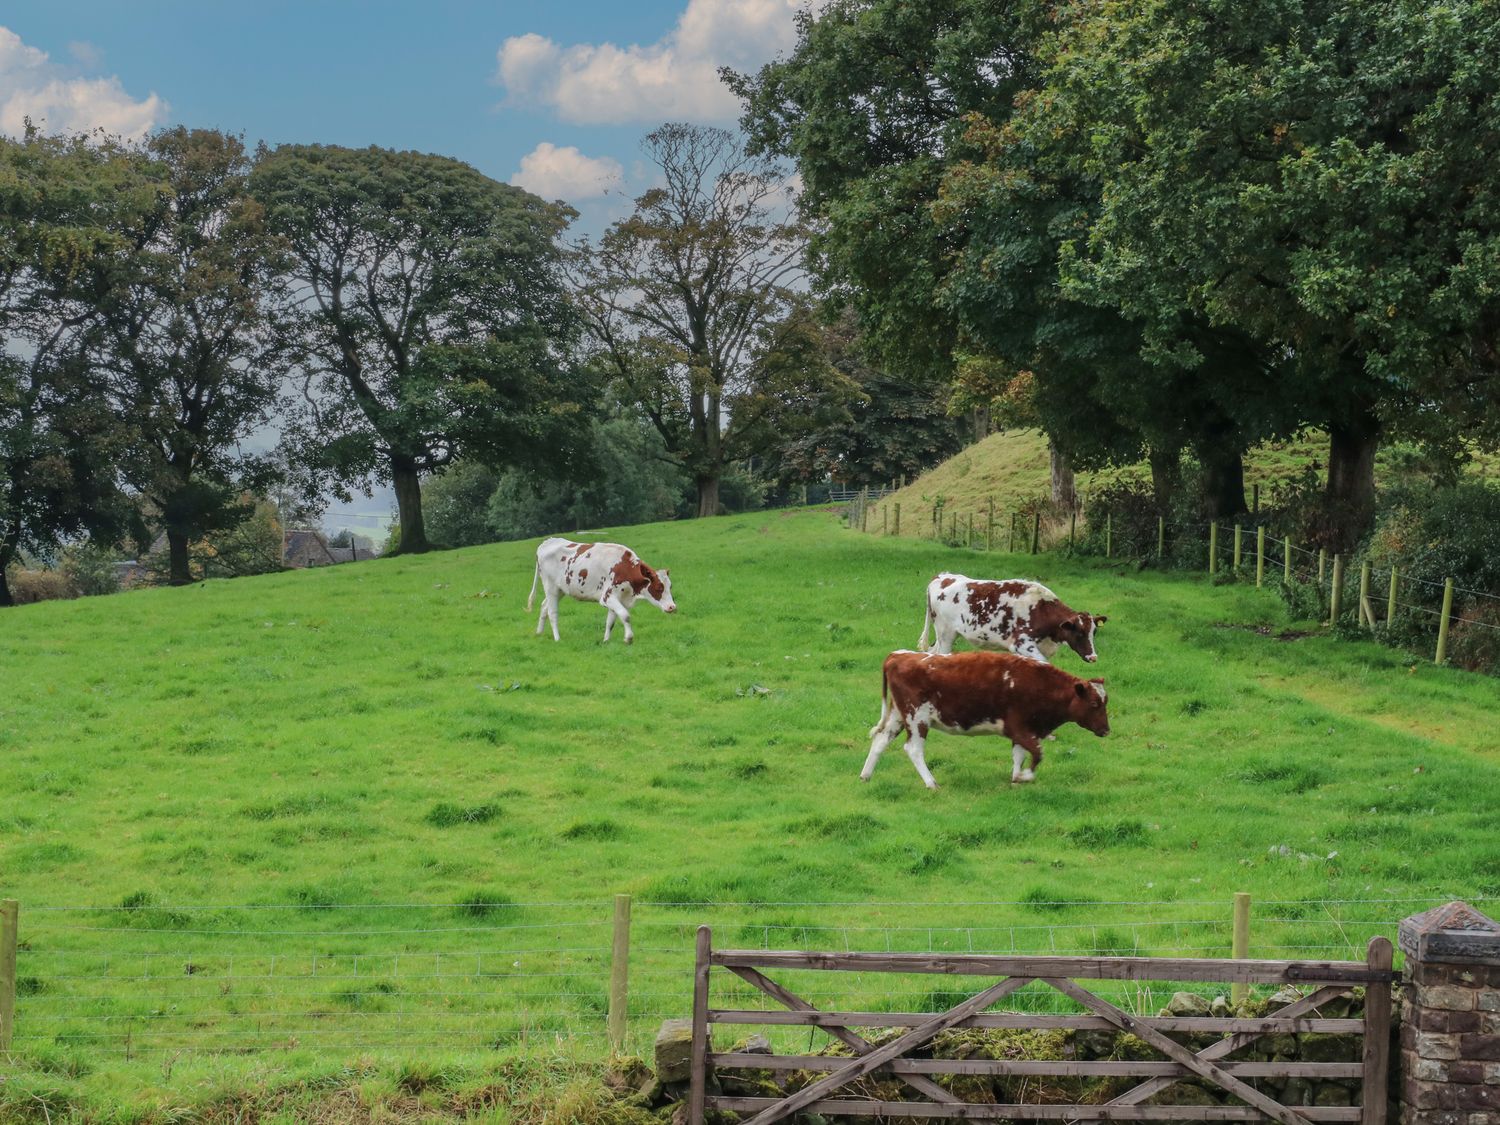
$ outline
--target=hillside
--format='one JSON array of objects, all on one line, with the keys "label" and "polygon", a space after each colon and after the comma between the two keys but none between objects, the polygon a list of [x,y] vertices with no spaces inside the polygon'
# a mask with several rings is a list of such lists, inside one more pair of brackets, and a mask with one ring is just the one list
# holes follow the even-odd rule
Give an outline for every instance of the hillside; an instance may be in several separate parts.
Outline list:
[{"label": "hillside", "polygon": [[[181,1105],[246,1106],[295,1080],[358,1104],[495,1083],[515,1053],[601,1059],[611,894],[636,895],[631,1043],[646,1044],[659,1018],[686,1010],[693,927],[706,920],[734,941],[778,946],[1222,951],[1232,891],[1256,895],[1255,951],[1350,948],[1436,898],[1500,896],[1500,851],[1490,811],[1500,799],[1500,752],[1490,734],[1496,684],[1289,621],[1271,593],[1054,557],[997,557],[847,532],[830,512],[804,510],[589,533],[627,541],[672,575],[679,614],[636,608],[637,644],[600,646],[601,609],[565,603],[560,644],[531,634],[532,542],[12,609],[0,626],[0,894],[22,901],[17,1069],[0,1091],[0,1118],[59,1119],[71,1106],[143,1121],[179,1120]],[[917,641],[923,583],[943,568],[1034,575],[1110,621],[1099,640],[1114,733],[1106,740],[1063,729],[1031,786],[1008,785],[1009,752],[998,740],[932,737],[927,755],[942,788],[928,793],[897,748],[860,784],[884,653]]]},{"label": "hillside", "polygon": [[[1019,505],[1050,493],[1050,469],[1045,437],[1036,430],[1013,430],[990,435],[925,473],[882,501],[882,507],[892,510],[895,503],[903,506],[902,535],[909,536],[930,534],[932,505],[941,498],[948,513],[984,513],[992,497],[998,512],[1007,515]],[[1326,457],[1326,438],[1318,432],[1309,432],[1294,439],[1262,445],[1248,452],[1245,461],[1247,491],[1254,483],[1268,489],[1272,483],[1297,474],[1310,465],[1323,467]],[[1077,487],[1085,497],[1101,482],[1118,477],[1146,479],[1150,470],[1142,464],[1119,470],[1077,473]],[[1500,480],[1500,456],[1477,454],[1466,471],[1488,479]],[[1377,456],[1377,481],[1389,476],[1393,451],[1386,447]]]}]

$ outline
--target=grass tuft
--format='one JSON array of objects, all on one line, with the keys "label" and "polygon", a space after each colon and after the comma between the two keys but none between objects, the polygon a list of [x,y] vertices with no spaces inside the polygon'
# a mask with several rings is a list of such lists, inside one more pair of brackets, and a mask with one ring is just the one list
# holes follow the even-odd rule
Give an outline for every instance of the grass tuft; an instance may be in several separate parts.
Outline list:
[{"label": "grass tuft", "polygon": [[500,807],[493,803],[465,806],[449,802],[438,802],[432,806],[423,818],[424,822],[434,827],[445,828],[469,824],[483,824],[491,822],[500,815]]}]

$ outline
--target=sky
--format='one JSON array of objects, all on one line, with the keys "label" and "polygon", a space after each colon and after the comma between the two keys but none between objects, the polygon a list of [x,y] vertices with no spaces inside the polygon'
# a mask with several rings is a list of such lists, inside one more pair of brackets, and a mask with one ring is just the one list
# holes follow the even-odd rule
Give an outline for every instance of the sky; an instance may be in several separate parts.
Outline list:
[{"label": "sky", "polygon": [[[807,0],[489,0],[428,0],[413,2],[334,0],[6,0],[0,8],[0,132],[16,134],[28,116],[51,132],[95,129],[133,137],[170,124],[219,128],[270,144],[310,142],[420,150],[460,158],[487,174],[579,209],[578,230],[594,234],[629,210],[630,200],[651,182],[639,147],[643,135],[666,120],[734,126],[737,104],[717,80],[718,66],[753,69],[793,46],[795,13]],[[368,531],[390,512],[387,492],[330,508],[325,523]]]}]

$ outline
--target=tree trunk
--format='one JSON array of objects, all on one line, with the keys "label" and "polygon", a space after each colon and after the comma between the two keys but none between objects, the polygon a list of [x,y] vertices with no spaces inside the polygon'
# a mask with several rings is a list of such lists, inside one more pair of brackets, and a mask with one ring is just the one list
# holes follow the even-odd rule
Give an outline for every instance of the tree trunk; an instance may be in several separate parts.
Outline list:
[{"label": "tree trunk", "polygon": [[1240,449],[1225,450],[1222,446],[1215,446],[1200,451],[1199,457],[1203,470],[1203,501],[1204,515],[1211,519],[1227,519],[1246,511],[1243,458]]},{"label": "tree trunk", "polygon": [[0,550],[0,607],[9,607],[15,604],[13,595],[9,587],[6,572],[15,552],[10,550]]},{"label": "tree trunk", "polygon": [[1361,403],[1345,416],[1329,424],[1330,443],[1326,494],[1330,515],[1335,522],[1339,547],[1345,549],[1352,547],[1368,528],[1373,518],[1375,502],[1374,466],[1381,428],[1379,419],[1367,404]]},{"label": "tree trunk", "polygon": [[397,502],[400,533],[399,542],[394,554],[422,553],[432,549],[426,537],[422,508],[419,472],[414,458],[392,453],[391,458],[391,475]]},{"label": "tree trunk", "polygon": [[1180,451],[1174,449],[1170,451],[1153,447],[1149,452],[1149,461],[1152,481],[1154,506],[1158,515],[1165,518],[1170,518],[1172,511],[1172,504],[1180,477]]},{"label": "tree trunk", "polygon": [[698,497],[698,503],[696,515],[699,518],[718,515],[720,508],[719,494],[720,476],[697,476],[696,481]]},{"label": "tree trunk", "polygon": [[169,585],[181,586],[190,584],[194,581],[190,567],[188,532],[168,528],[167,535],[169,554]]},{"label": "tree trunk", "polygon": [[1051,479],[1051,496],[1053,504],[1065,510],[1072,510],[1076,505],[1076,488],[1075,475],[1066,454],[1053,442],[1049,440],[1050,475]]}]

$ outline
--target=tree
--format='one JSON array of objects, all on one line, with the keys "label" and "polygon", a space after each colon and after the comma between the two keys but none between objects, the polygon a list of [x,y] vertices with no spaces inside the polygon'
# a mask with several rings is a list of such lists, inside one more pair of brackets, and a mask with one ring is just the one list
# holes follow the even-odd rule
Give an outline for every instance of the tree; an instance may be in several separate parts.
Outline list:
[{"label": "tree", "polygon": [[125,475],[162,520],[168,541],[170,582],[176,586],[193,581],[188,545],[214,532],[227,532],[252,515],[255,506],[242,500],[243,487],[269,484],[267,464],[239,452],[241,442],[267,421],[280,396],[284,371],[282,342],[268,314],[279,265],[275,241],[267,230],[263,208],[248,195],[249,160],[240,139],[221,132],[178,127],[157,133],[144,143],[142,155],[164,182],[152,208],[138,214],[126,233],[128,243],[102,265],[112,274],[90,333],[89,356],[108,380],[110,396],[120,414],[132,420],[137,438]]},{"label": "tree", "polygon": [[776,164],[750,156],[731,133],[717,128],[668,123],[647,136],[644,148],[665,182],[638,197],[632,215],[613,224],[596,245],[579,248],[580,302],[591,338],[622,394],[646,413],[669,451],[695,479],[698,517],[719,513],[719,481],[736,448],[736,405],[770,377],[790,333],[803,332],[806,323],[797,313],[802,299],[793,288],[805,244],[803,229],[775,214],[787,184]]},{"label": "tree", "polygon": [[949,269],[954,244],[931,214],[969,113],[1001,121],[1028,80],[1032,64],[1024,48],[1046,5],[1016,0],[833,0],[817,12],[799,12],[796,49],[751,76],[725,72],[724,78],[746,104],[741,121],[753,150],[794,159],[802,181],[801,207],[812,223],[820,280],[833,296],[847,300],[858,312],[868,351],[887,368],[917,381],[949,382],[961,332],[952,311],[933,299]]},{"label": "tree", "polygon": [[373,475],[391,481],[398,501],[401,553],[429,550],[422,512],[420,481],[463,455],[494,464],[572,465],[580,454],[589,386],[568,363],[576,323],[565,291],[559,238],[574,212],[487,177],[455,159],[409,152],[288,144],[258,156],[251,187],[291,253],[290,295],[278,310],[299,334],[304,406],[293,415],[288,442],[340,491]]},{"label": "tree", "polygon": [[120,486],[119,463],[131,435],[127,423],[117,415],[79,350],[81,335],[91,323],[108,273],[97,268],[105,259],[130,249],[126,232],[154,203],[159,185],[134,155],[104,138],[45,136],[30,126],[19,140],[0,137],[0,606],[13,603],[4,572],[23,550],[47,555],[67,538],[87,534],[109,543],[131,525],[131,508]]},{"label": "tree", "polygon": [[1342,513],[1346,538],[1359,534],[1372,513],[1374,451],[1383,431],[1393,427],[1420,436],[1465,430],[1494,438],[1497,396],[1495,263],[1497,196],[1491,184],[1500,111],[1488,72],[1500,16],[1489,4],[1459,3],[1427,14],[1396,0],[1350,6],[1326,0],[1233,7],[1198,0],[1173,6],[1079,8],[1048,49],[1045,96],[1035,100],[1036,135],[1075,138],[1075,167],[1095,178],[1104,204],[1086,230],[1069,240],[1064,289],[1081,299],[1118,309],[1141,322],[1149,347],[1190,357],[1198,348],[1178,330],[1182,317],[1238,333],[1277,359],[1262,381],[1271,396],[1298,405],[1301,420],[1325,425],[1331,434],[1327,502]]},{"label": "tree", "polygon": [[947,392],[941,387],[892,375],[867,355],[854,313],[846,311],[822,329],[822,345],[828,361],[841,378],[822,393],[796,401],[769,415],[765,422],[769,435],[764,453],[780,483],[819,481],[830,477],[857,486],[885,484],[904,475],[912,477],[959,451],[963,445],[963,425],[949,414]]}]

